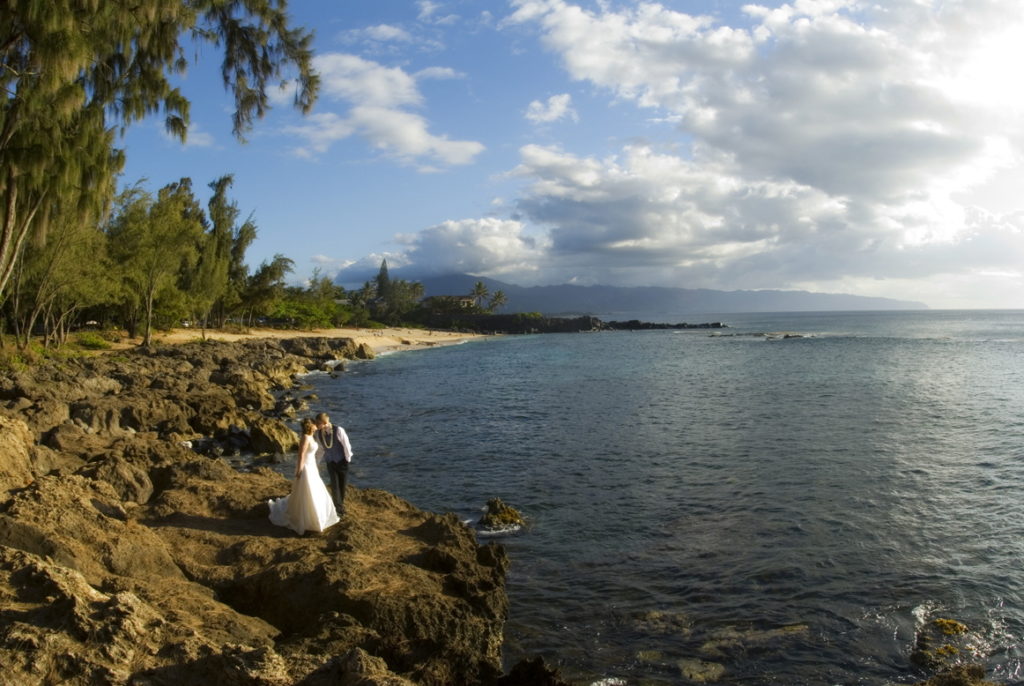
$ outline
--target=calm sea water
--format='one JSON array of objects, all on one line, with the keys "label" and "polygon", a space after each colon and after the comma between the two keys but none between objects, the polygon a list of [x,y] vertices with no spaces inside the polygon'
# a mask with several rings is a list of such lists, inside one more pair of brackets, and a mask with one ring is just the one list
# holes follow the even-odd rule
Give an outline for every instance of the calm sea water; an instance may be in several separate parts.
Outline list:
[{"label": "calm sea water", "polygon": [[[679,684],[694,667],[716,669],[722,684],[908,684],[923,677],[909,662],[916,628],[930,617],[954,617],[971,627],[975,659],[988,665],[990,678],[1004,683],[1024,682],[1024,311],[735,315],[700,317],[730,324],[724,331],[661,331],[503,337],[432,350],[404,352],[352,365],[340,377],[311,376],[324,407],[349,431],[356,453],[352,481],[357,486],[387,489],[425,508],[475,519],[486,501],[497,495],[529,518],[529,529],[500,539],[511,555],[506,662],[540,653],[579,683]],[[791,332],[804,337],[758,336]]]}]

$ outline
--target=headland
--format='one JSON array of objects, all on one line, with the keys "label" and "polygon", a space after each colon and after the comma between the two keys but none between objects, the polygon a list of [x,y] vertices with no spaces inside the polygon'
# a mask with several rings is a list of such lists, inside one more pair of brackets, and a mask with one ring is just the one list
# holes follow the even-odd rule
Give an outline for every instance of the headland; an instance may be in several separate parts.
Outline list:
[{"label": "headland", "polygon": [[248,451],[293,457],[297,439],[288,417],[318,411],[316,397],[295,385],[298,375],[391,349],[457,342],[467,337],[428,333],[383,335],[368,332],[364,337],[299,336],[228,341],[213,332],[207,341],[127,349],[0,374],[0,654],[6,683],[91,685],[216,683],[230,685],[449,685],[559,683],[556,676],[540,663],[523,663],[504,675],[500,651],[508,603],[505,591],[506,552],[499,544],[480,545],[474,532],[453,516],[426,512],[384,491],[352,488],[347,499],[349,515],[322,534],[297,536],[268,522],[266,500],[289,493],[291,482],[264,465],[238,470],[223,459],[201,455],[191,446],[213,442],[223,451]]}]

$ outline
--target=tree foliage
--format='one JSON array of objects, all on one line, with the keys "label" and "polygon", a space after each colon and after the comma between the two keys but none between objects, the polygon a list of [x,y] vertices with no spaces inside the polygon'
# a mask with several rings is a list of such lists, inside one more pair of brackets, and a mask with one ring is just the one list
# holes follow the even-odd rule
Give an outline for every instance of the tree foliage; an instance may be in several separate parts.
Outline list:
[{"label": "tree foliage", "polygon": [[46,345],[64,343],[77,314],[88,308],[109,301],[115,293],[116,283],[113,278],[104,233],[95,225],[83,225],[73,221],[62,221],[52,225],[50,240],[19,262],[12,281],[13,286],[9,303],[10,318],[19,348],[27,347],[32,332],[39,331]]},{"label": "tree foliage", "polygon": [[271,315],[278,324],[299,329],[328,328],[345,324],[350,320],[350,311],[343,303],[345,292],[343,288],[334,284],[329,277],[323,275],[319,270],[315,270],[306,287],[293,286],[285,288],[281,298],[277,302]]},{"label": "tree foliage", "polygon": [[197,246],[202,245],[205,219],[201,207],[193,194],[190,180],[185,178],[161,188],[156,198],[136,187],[128,190],[122,202],[122,208],[108,227],[109,249],[114,262],[119,265],[119,274],[127,319],[133,322],[141,320],[143,328],[143,346],[151,343],[155,309],[159,295],[166,295],[179,302],[183,299],[180,284],[182,272],[193,273],[198,255]]},{"label": "tree foliage", "polygon": [[55,218],[88,222],[99,217],[113,196],[115,176],[123,166],[123,154],[114,148],[116,130],[162,110],[168,132],[184,141],[189,123],[189,101],[171,81],[188,68],[186,47],[207,42],[223,49],[221,71],[224,85],[234,96],[233,130],[241,138],[268,109],[268,85],[288,68],[296,75],[295,106],[308,113],[320,84],[312,68],[311,33],[290,27],[284,0],[10,0],[0,5],[0,131],[0,298],[4,295],[15,264],[30,236],[43,236]]},{"label": "tree foliage", "polygon": [[422,283],[390,278],[386,261],[383,260],[378,275],[374,280],[366,282],[361,290],[349,300],[357,309],[362,310],[375,321],[390,325],[400,324],[407,315],[418,307],[424,295],[424,289]]}]

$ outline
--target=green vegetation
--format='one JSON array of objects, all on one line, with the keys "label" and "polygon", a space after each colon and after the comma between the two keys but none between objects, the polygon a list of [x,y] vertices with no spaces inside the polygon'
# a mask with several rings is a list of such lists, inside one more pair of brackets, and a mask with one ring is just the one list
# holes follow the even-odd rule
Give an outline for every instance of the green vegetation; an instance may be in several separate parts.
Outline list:
[{"label": "green vegetation", "polygon": [[118,132],[148,115],[162,110],[167,131],[183,141],[187,136],[190,102],[170,81],[188,69],[188,55],[198,55],[204,42],[222,50],[221,72],[226,89],[234,95],[233,131],[240,139],[269,107],[268,87],[287,74],[297,82],[295,106],[308,113],[320,85],[312,68],[311,33],[289,26],[285,1],[153,0],[11,0],[0,5],[0,85],[4,99],[0,107],[0,293],[5,331],[13,333],[21,351],[29,350],[31,336],[41,334],[45,348],[66,343],[69,330],[89,313],[133,330],[141,326],[148,342],[154,326],[168,325],[185,316],[204,324],[212,316],[220,323],[242,305],[241,290],[253,287],[253,313],[267,304],[265,288],[274,289],[281,265],[269,267],[251,282],[243,266],[244,249],[256,235],[251,221],[236,225],[237,211],[226,198],[231,176],[214,181],[208,217],[200,209],[187,178],[163,187],[155,197],[134,186],[115,198],[116,182],[125,154],[115,147]]},{"label": "green vegetation", "polygon": [[111,348],[111,343],[104,338],[99,333],[93,332],[84,332],[78,334],[75,338],[76,344],[80,347],[87,350],[103,350]]},{"label": "green vegetation", "polygon": [[0,115],[0,342],[14,341],[17,352],[10,361],[14,366],[63,348],[73,354],[105,348],[109,340],[96,329],[122,331],[148,346],[155,331],[188,325],[205,341],[207,328],[267,326],[306,329],[340,326],[417,325],[445,306],[460,314],[489,314],[507,304],[505,295],[478,282],[470,295],[423,304],[423,284],[391,278],[385,261],[377,277],[350,294],[317,272],[304,286],[285,285],[294,263],[280,254],[250,273],[244,255],[257,236],[256,219],[245,216],[230,197],[234,176],[229,173],[207,183],[212,194],[204,207],[188,177],[172,181],[152,193],[140,182],[118,188],[118,176],[125,163],[124,151],[117,148],[119,133],[145,117],[161,111],[167,132],[185,141],[189,123],[189,99],[172,84],[207,43],[220,51],[223,83],[234,98],[233,131],[240,140],[269,107],[268,88],[287,78],[296,83],[294,106],[307,113],[316,99],[320,81],[312,68],[311,33],[289,25],[286,0],[104,0],[11,0],[0,5],[0,83],[4,96]]}]

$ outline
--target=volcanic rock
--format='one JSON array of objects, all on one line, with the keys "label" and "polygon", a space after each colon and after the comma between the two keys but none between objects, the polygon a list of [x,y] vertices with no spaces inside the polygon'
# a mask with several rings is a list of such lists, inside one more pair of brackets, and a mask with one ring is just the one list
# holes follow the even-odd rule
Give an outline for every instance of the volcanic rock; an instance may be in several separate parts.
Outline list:
[{"label": "volcanic rock", "polygon": [[350,342],[311,339],[300,344],[270,341],[247,344],[198,343],[69,361],[0,377],[0,548],[0,655],[4,683],[91,685],[212,683],[241,686],[418,684],[464,686],[495,683],[500,674],[502,629],[507,610],[504,582],[508,559],[500,545],[479,546],[473,532],[454,516],[429,514],[386,492],[350,488],[345,519],[322,534],[298,536],[269,522],[267,500],[288,494],[291,482],[264,466],[241,473],[222,460],[199,455],[187,446],[213,442],[265,452],[293,452],[296,434],[273,413],[272,391],[290,389],[297,374],[338,356],[366,354]]}]

